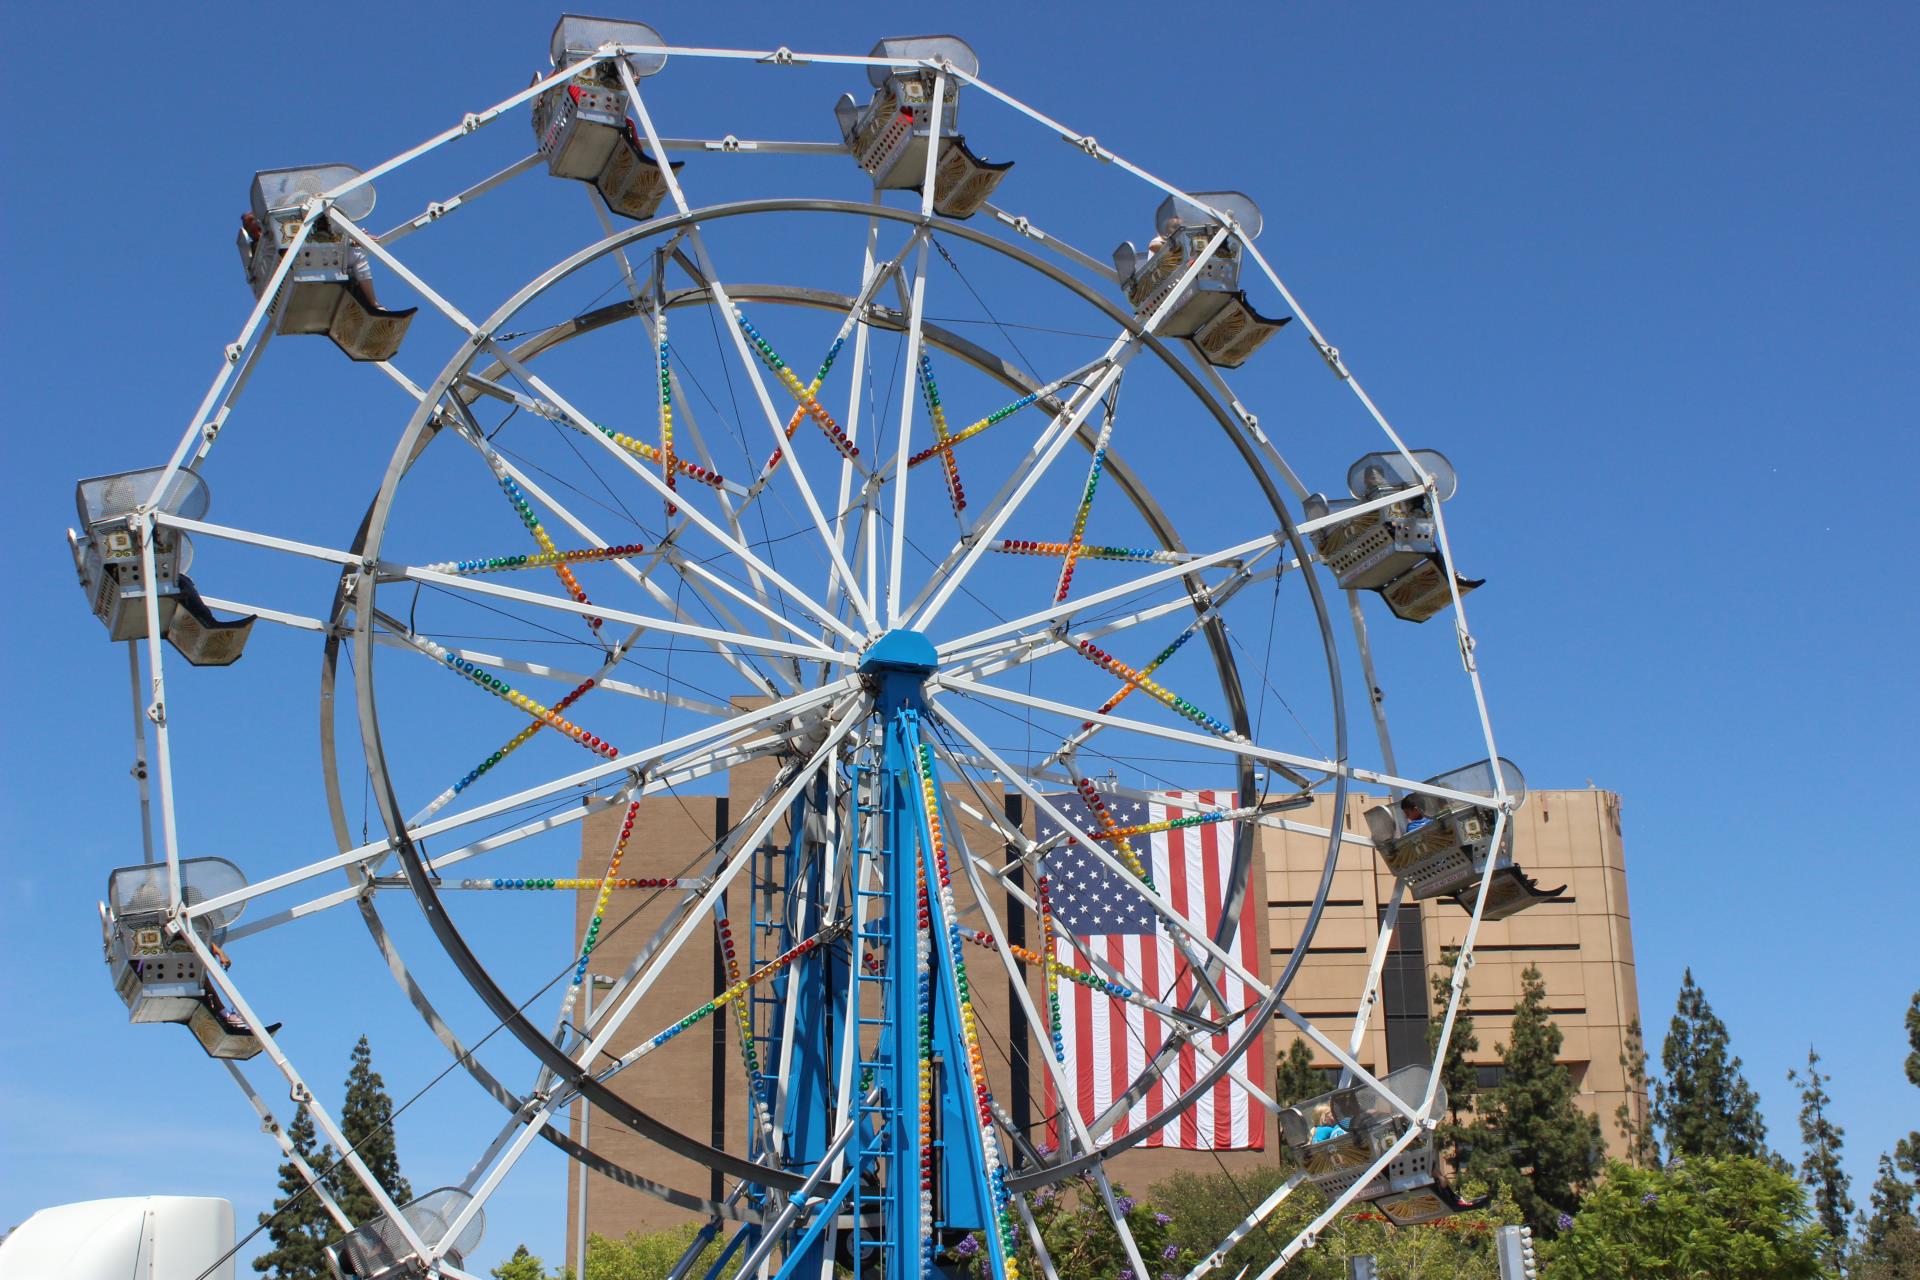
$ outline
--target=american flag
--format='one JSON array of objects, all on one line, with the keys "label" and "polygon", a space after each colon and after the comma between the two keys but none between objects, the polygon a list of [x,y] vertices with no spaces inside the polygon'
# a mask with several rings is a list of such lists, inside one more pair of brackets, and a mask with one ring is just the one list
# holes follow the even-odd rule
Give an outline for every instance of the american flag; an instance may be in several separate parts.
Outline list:
[{"label": "american flag", "polygon": [[[1124,985],[1168,1005],[1184,1006],[1195,990],[1195,980],[1166,930],[1164,919],[1140,895],[1083,847],[1069,841],[1044,856],[1057,932],[1074,935],[1084,949],[1124,976]],[[1075,1108],[1091,1124],[1126,1089],[1169,1038],[1161,1015],[1061,978],[1059,986],[1066,1075],[1077,1089]],[[1224,886],[1231,863],[1235,824],[1223,821],[1130,838],[1162,898],[1186,920],[1209,925],[1219,918]],[[1142,1145],[1201,1150],[1259,1150],[1264,1148],[1265,1112],[1244,1088],[1224,1075],[1191,1109],[1144,1140]],[[1232,792],[1161,793],[1151,799],[1103,796],[1116,823],[1127,828],[1232,806]],[[1189,1041],[1150,1089],[1100,1142],[1125,1134],[1193,1084],[1207,1065]],[[1238,930],[1224,947],[1251,973],[1261,973],[1255,922],[1257,880],[1244,896]],[[1101,825],[1076,793],[1048,795],[1050,803],[1084,832],[1097,832]],[[1224,972],[1217,985],[1234,1012],[1253,1002],[1245,982]],[[1246,1079],[1259,1083],[1266,1073],[1264,1033],[1238,1065]],[[1061,963],[1102,974],[1065,936],[1056,936],[1055,956]],[[1035,833],[1043,841],[1058,835],[1058,824],[1043,809]],[[1224,1054],[1230,1035],[1202,1038],[1211,1055]],[[1052,1074],[1043,1072],[1047,1113],[1056,1111]],[[1220,1012],[1203,1003],[1201,1015],[1217,1019]],[[1056,1119],[1054,1142],[1063,1137]]]}]

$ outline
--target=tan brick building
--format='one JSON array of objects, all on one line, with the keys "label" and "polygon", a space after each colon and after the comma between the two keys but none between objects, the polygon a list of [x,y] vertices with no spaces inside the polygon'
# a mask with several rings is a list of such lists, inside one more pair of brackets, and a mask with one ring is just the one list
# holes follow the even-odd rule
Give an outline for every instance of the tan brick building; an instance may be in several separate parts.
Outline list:
[{"label": "tan brick building", "polygon": [[[1601,1118],[1610,1149],[1620,1144],[1612,1116],[1629,1095],[1619,1060],[1626,1028],[1639,1014],[1618,795],[1591,790],[1532,792],[1515,818],[1514,860],[1545,887],[1567,885],[1566,898],[1481,927],[1468,989],[1485,1083],[1491,1083],[1509,1033],[1522,971],[1531,963],[1543,976],[1555,1022],[1566,1037],[1561,1058],[1571,1070],[1583,1107]],[[1351,844],[1342,856],[1327,910],[1289,1000],[1339,1043],[1347,1042],[1381,915],[1395,881],[1365,848]],[[1377,1072],[1423,1057],[1427,1022],[1445,1012],[1428,991],[1428,975],[1442,972],[1442,953],[1462,942],[1468,916],[1451,902],[1422,902],[1417,928],[1403,915],[1383,979],[1382,1004],[1371,1020],[1361,1062]],[[1282,962],[1318,880],[1324,841],[1317,837],[1268,830],[1265,843],[1269,928],[1275,966]],[[1358,809],[1380,802],[1370,799],[1349,809],[1346,828],[1359,837],[1367,830]],[[1283,1029],[1276,1048],[1284,1053],[1291,1034]],[[1312,810],[1289,816],[1310,824]]]},{"label": "tan brick building", "polygon": [[[1482,927],[1469,986],[1484,1084],[1496,1078],[1499,1046],[1506,1042],[1523,968],[1539,967],[1583,1107],[1600,1117],[1609,1146],[1618,1146],[1612,1115],[1629,1098],[1619,1059],[1626,1026],[1639,1015],[1618,798],[1608,791],[1534,791],[1516,817],[1514,859],[1544,886],[1567,885],[1567,898]],[[1339,1044],[1348,1042],[1382,911],[1395,884],[1364,840],[1363,808],[1381,801],[1356,796],[1329,904],[1288,1000]],[[615,1088],[684,1133],[740,1151],[747,1119],[738,1037],[730,1018],[713,1017],[664,1046],[615,1079]],[[1427,1024],[1443,1012],[1428,990],[1445,948],[1460,943],[1467,917],[1444,899],[1403,912],[1359,1061],[1377,1074],[1423,1057]],[[620,873],[633,876],[669,875],[693,864],[748,808],[772,778],[770,765],[736,769],[729,796],[655,797],[645,802]],[[1320,875],[1324,837],[1264,827],[1255,870],[1256,892],[1265,891],[1260,946],[1273,973],[1285,962]],[[708,926],[695,930],[680,960],[642,1000],[617,1051],[626,1049],[699,1006],[727,983]],[[664,1151],[594,1113],[590,1136],[592,1148],[653,1179],[700,1194],[718,1194],[720,1174]],[[589,1230],[613,1237],[683,1221],[690,1215],[653,1196],[594,1177],[589,1194]],[[664,900],[609,936],[594,955],[593,973],[619,974],[644,945],[664,913]],[[1139,1189],[1179,1167],[1209,1172],[1220,1167],[1212,1153],[1136,1150],[1125,1157],[1124,1180]],[[1005,1037],[1015,1002],[996,960],[974,957],[976,1002]],[[1005,1056],[990,1063],[997,1097],[1039,1136],[1042,1092],[1035,1055],[1027,1093],[1014,1089]],[[581,876],[602,874],[618,834],[620,814],[609,811],[584,823]],[[1265,1151],[1222,1154],[1229,1170],[1278,1160],[1278,1129],[1270,1117]],[[728,895],[734,935],[745,965],[748,901],[743,882]],[[1275,1024],[1264,1055],[1267,1078],[1296,1035],[1286,1023]],[[975,850],[999,846],[999,836],[963,821],[963,834]],[[1325,801],[1285,816],[1299,826],[1326,822]],[[582,894],[577,927],[584,930],[592,902]],[[569,1185],[570,1222],[579,1188],[576,1175]]]}]

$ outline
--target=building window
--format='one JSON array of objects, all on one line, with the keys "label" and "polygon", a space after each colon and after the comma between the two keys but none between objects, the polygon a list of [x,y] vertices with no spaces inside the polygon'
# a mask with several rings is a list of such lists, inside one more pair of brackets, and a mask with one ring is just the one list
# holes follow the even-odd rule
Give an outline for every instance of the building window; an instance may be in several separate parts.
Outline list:
[{"label": "building window", "polygon": [[[1426,1041],[1430,1015],[1422,920],[1417,905],[1408,905],[1397,915],[1381,977],[1381,998],[1387,1041],[1388,1070],[1431,1061]],[[1380,908],[1380,919],[1384,924],[1385,908]]]},{"label": "building window", "polygon": [[1475,1065],[1475,1080],[1477,1088],[1484,1089],[1496,1088],[1504,1081],[1505,1066],[1500,1064],[1486,1065]]}]

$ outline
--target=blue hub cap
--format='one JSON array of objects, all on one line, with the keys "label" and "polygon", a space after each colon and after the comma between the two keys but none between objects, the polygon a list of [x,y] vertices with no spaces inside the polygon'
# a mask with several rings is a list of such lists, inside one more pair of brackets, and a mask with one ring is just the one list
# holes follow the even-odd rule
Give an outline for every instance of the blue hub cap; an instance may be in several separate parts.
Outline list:
[{"label": "blue hub cap", "polygon": [[924,676],[936,670],[939,664],[935,648],[923,633],[902,629],[895,629],[882,635],[866,650],[859,668],[862,673],[912,673]]}]

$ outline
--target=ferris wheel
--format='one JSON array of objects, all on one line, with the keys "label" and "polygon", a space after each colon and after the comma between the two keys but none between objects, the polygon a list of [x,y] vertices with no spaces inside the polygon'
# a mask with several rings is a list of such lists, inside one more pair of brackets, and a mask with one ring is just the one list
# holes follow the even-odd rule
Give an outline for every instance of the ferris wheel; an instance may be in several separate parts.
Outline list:
[{"label": "ferris wheel", "polygon": [[[341,1275],[465,1274],[489,1204],[535,1142],[706,1219],[679,1275],[716,1239],[749,1275],[947,1275],[959,1240],[977,1241],[991,1275],[1055,1275],[1030,1197],[1075,1178],[1094,1189],[1138,1275],[1150,1272],[1113,1190],[1130,1162],[1226,1089],[1277,1126],[1297,1171],[1187,1274],[1206,1275],[1300,1185],[1318,1186],[1331,1206],[1274,1253],[1271,1277],[1356,1198],[1411,1226],[1458,1208],[1434,1161],[1444,1091],[1429,1065],[1376,1074],[1359,1057],[1402,903],[1451,897],[1470,919],[1438,1050],[1443,1054],[1478,925],[1552,898],[1512,863],[1510,824],[1525,783],[1495,746],[1444,516],[1457,480],[1444,455],[1405,445],[1260,251],[1261,209],[1240,192],[1181,190],[982,78],[975,51],[955,36],[885,38],[866,55],[675,47],[642,23],[564,16],[534,83],[380,165],[284,167],[255,175],[238,245],[255,304],[166,464],[81,481],[73,555],[91,606],[131,661],[147,860],[111,872],[103,916],[108,967],[134,1022],[179,1022],[226,1068],[347,1235],[331,1253]],[[277,1019],[313,988],[256,988],[261,958],[325,912],[359,913],[387,969],[499,1125],[436,1191],[397,1205],[373,1180],[276,1038]],[[320,771],[333,831],[278,831],[272,849],[211,855],[194,845],[194,807],[237,800],[176,789],[174,728],[236,660],[304,673],[320,657]],[[249,431],[257,454],[365,378],[383,382],[396,406],[378,469],[286,476],[264,510],[294,513],[325,483],[357,484],[364,516],[329,539],[215,521],[216,445]],[[1379,860],[1396,878],[1351,1032],[1336,1040],[1288,1002],[1342,859]],[[1389,627],[1435,682],[1461,666],[1460,769],[1399,770],[1373,658]],[[748,1104],[739,1132],[699,1134],[631,1088],[685,1031],[724,1024]],[[1263,830],[1323,841],[1323,871],[1277,972],[1245,945]],[[277,1074],[383,1210],[373,1223],[350,1223],[268,1107]],[[1273,1099],[1249,1057],[1270,1025],[1290,1025],[1340,1065],[1338,1086],[1311,1100]],[[647,813],[731,778],[753,798],[693,855],[667,860]],[[578,1103],[720,1178],[674,1186],[577,1140],[565,1120]],[[1351,421],[1268,431],[1254,408],[1315,372],[1347,402]],[[540,891],[586,895],[572,943],[499,924]],[[1067,1041],[1095,1018],[1127,1051],[1087,1106]],[[1005,1105],[1016,1031],[1052,1109],[1042,1131]],[[690,1007],[665,1004],[697,941],[725,961],[720,990]],[[344,356],[275,381],[266,356],[291,335],[326,336]],[[738,137],[714,96],[753,117],[818,122],[819,141]],[[376,231],[375,184],[453,191]],[[626,960],[594,1003],[595,952],[623,930]],[[587,875],[568,872],[583,831],[610,833]],[[541,265],[497,289],[509,240]],[[1349,740],[1356,687],[1378,747]],[[261,760],[262,789],[287,790],[280,761]],[[673,85],[699,69],[692,108]]]}]

